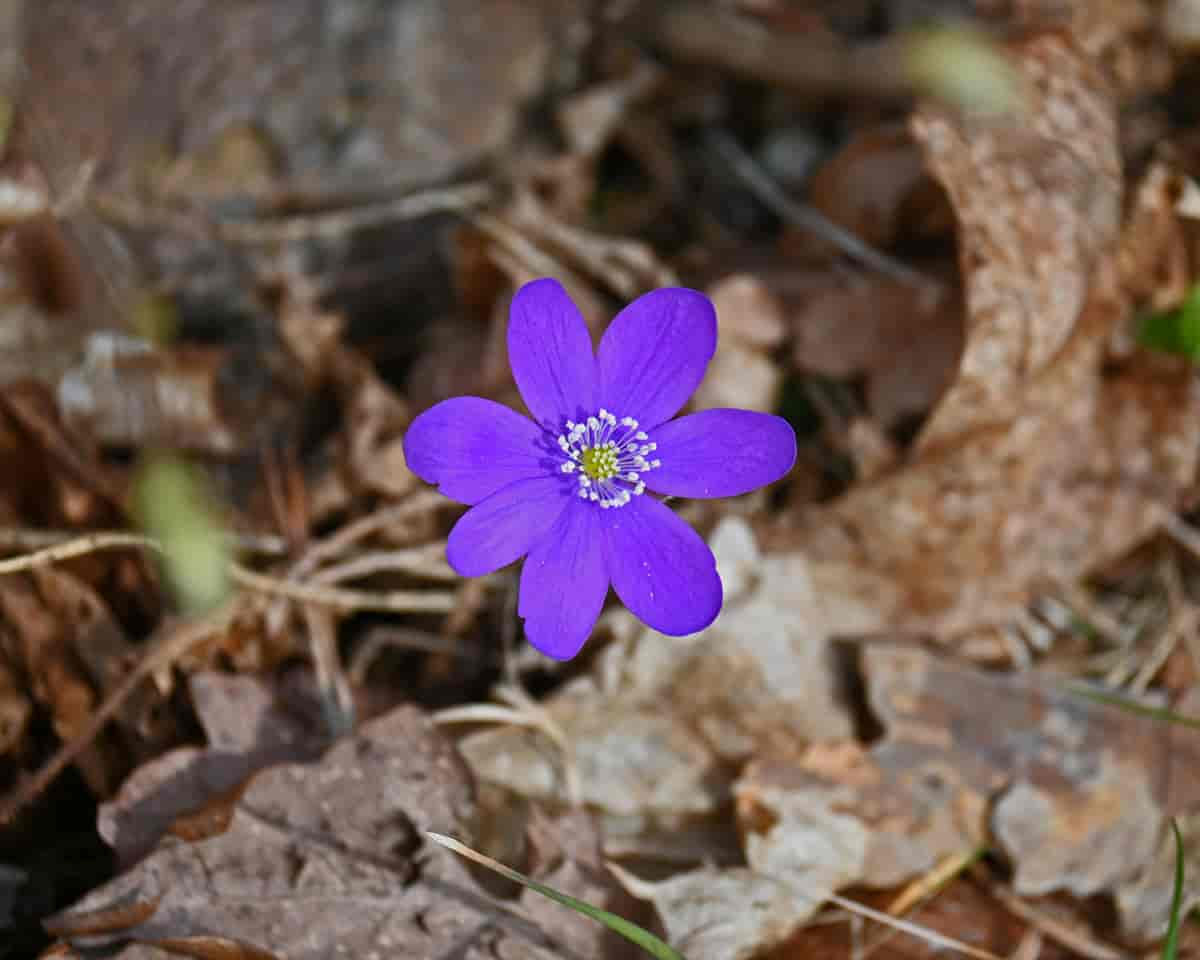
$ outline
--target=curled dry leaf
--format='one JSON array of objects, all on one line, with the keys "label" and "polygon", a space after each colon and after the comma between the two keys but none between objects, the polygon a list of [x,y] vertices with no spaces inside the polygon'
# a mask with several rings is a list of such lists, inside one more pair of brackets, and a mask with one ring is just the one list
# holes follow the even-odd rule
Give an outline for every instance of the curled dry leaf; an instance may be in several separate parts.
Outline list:
[{"label": "curled dry leaf", "polygon": [[968,315],[967,341],[957,379],[932,415],[905,466],[814,512],[793,541],[834,579],[838,588],[872,601],[893,627],[955,634],[1012,618],[1039,582],[1074,579],[1140,541],[1156,528],[1162,506],[1176,504],[1193,477],[1200,440],[1200,408],[1189,367],[1134,353],[1122,366],[1105,369],[1107,341],[1126,304],[1116,287],[1120,180],[1113,108],[1087,61],[1058,34],[1026,40],[1014,50],[1016,62],[1036,94],[1019,130],[996,120],[958,118],[926,107],[913,124],[935,174],[948,190],[959,221],[959,243]]},{"label": "curled dry leaf", "polygon": [[1115,109],[1095,68],[1062,38],[1047,34],[1014,50],[1018,67],[1033,91],[1026,112],[1012,119],[963,118],[931,106],[918,111],[911,124],[931,170],[950,196],[959,228],[959,250],[967,310],[967,341],[957,380],[923,433],[920,443],[926,448],[976,428],[1012,420],[1023,408],[1028,386],[1063,362],[1061,354],[1077,325],[1100,268],[1111,255],[1119,224],[1121,188]]},{"label": "curled dry leaf", "polygon": [[[227,832],[195,843],[165,843],[146,859],[53,919],[52,926],[77,946],[104,947],[122,959],[158,956],[147,944],[212,936],[290,960],[324,960],[335,955],[422,959],[469,951],[480,938],[512,937],[522,944],[510,953],[543,960],[562,955],[555,944],[532,924],[490,904],[459,859],[425,848],[424,831],[434,831],[472,840],[475,806],[469,776],[454,749],[418,709],[403,706],[366,725],[358,734],[338,742],[316,764],[275,766],[257,775],[238,800]],[[92,913],[129,903],[154,903],[153,913],[121,930],[91,937],[69,935],[74,925]]]}]

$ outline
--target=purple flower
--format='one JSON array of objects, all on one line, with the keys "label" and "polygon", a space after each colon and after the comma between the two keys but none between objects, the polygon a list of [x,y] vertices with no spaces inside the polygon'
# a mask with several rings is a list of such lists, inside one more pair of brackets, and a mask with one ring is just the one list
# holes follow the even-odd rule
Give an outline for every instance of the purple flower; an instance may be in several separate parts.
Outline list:
[{"label": "purple flower", "polygon": [[717,321],[713,304],[696,290],[664,288],[638,298],[615,317],[595,353],[582,315],[557,280],[543,279],[523,285],[512,301],[507,339],[512,372],[532,420],[486,398],[462,397],[441,402],[414,419],[403,443],[409,468],[448,497],[471,506],[449,534],[446,559],[463,576],[481,576],[526,556],[520,580],[518,611],[531,644],[550,657],[566,660],[578,653],[599,616],[610,584],[627,607],[649,626],[667,635],[687,635],[708,627],[721,609],[722,587],[710,549],[690,527],[650,493],[697,498],[736,496],[778,480],[791,468],[797,452],[794,431],[781,417],[737,409],[711,409],[672,420],[698,386],[716,347]]}]

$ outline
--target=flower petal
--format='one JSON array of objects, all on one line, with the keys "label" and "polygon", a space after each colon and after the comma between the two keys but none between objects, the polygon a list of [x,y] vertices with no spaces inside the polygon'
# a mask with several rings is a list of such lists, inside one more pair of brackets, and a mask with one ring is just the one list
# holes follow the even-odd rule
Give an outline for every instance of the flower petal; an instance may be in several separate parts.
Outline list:
[{"label": "flower petal", "polygon": [[546,435],[529,419],[498,403],[477,397],[458,397],[441,402],[420,414],[409,427],[404,437],[404,450],[407,466],[422,480],[436,485],[445,496],[472,506],[515,481],[545,475],[552,471],[544,444]]},{"label": "flower petal", "polygon": [[719,613],[722,601],[722,587],[712,552],[696,532],[666,506],[649,496],[639,496],[620,508],[600,512],[601,524],[604,530],[605,562],[613,586],[623,603],[646,624],[662,633],[676,636],[694,633],[708,626]]},{"label": "flower petal", "polygon": [[589,332],[582,316],[561,284],[554,279],[544,278],[523,285],[515,294],[511,305],[507,339],[510,366],[521,396],[536,421],[557,434],[567,418],[579,419],[594,411],[596,368]]},{"label": "flower petal", "polygon": [[717,328],[716,312],[710,300],[699,292],[684,288],[662,288],[646,294],[629,304],[615,317],[603,337],[598,350],[599,382],[598,404],[620,417],[629,416],[636,418],[644,430],[662,423],[679,411],[699,385],[716,348]]},{"label": "flower petal", "polygon": [[451,567],[462,576],[473,577],[487,574],[516,560],[525,554],[553,528],[563,510],[572,498],[572,488],[559,477],[544,476],[517,481],[503,488],[466,512],[453,527],[447,541],[446,556]]},{"label": "flower petal", "polygon": [[609,582],[603,556],[602,532],[599,523],[599,509],[574,497],[573,502],[564,510],[552,532],[535,546],[524,563],[520,581],[518,612],[525,622],[525,633],[531,644],[549,657],[564,661],[575,656],[589,636],[604,604]]},{"label": "flower petal", "polygon": [[708,498],[740,495],[780,479],[794,464],[797,448],[794,430],[786,420],[769,414],[737,409],[711,409],[685,416],[655,428],[652,439],[658,445],[653,456],[661,460],[661,466],[644,474],[644,480],[649,488],[659,493],[690,498]]}]

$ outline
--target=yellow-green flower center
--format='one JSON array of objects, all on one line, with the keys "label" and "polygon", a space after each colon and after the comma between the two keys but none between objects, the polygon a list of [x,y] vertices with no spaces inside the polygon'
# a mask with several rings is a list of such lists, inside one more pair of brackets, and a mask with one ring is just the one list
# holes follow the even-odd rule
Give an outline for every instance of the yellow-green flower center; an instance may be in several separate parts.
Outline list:
[{"label": "yellow-green flower center", "polygon": [[615,443],[607,442],[596,446],[584,448],[581,452],[580,465],[582,472],[595,481],[609,480],[619,474],[619,452]]},{"label": "yellow-green flower center", "polygon": [[631,417],[620,417],[602,408],[596,414],[579,423],[567,419],[564,432],[556,438],[564,458],[558,466],[563,474],[577,474],[578,497],[606,509],[622,507],[644,493],[646,486],[641,474],[661,467],[661,460],[649,457],[658,447],[639,426],[638,421]]}]

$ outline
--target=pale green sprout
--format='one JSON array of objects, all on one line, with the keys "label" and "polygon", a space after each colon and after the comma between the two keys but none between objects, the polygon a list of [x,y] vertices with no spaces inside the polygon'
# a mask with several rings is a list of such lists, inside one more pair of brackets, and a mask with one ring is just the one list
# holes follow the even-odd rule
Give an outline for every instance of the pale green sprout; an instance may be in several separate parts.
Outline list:
[{"label": "pale green sprout", "polygon": [[134,513],[141,528],[160,545],[164,574],[183,612],[190,615],[204,614],[224,601],[230,589],[231,542],[221,524],[218,510],[200,473],[192,466],[169,454],[152,454],[139,466],[134,484]]},{"label": "pale green sprout", "polygon": [[938,27],[918,30],[910,34],[905,44],[904,69],[909,81],[920,93],[974,112],[989,114],[1007,114],[1019,111],[1024,103],[1021,79],[1014,67],[997,46],[981,33],[962,27]]}]

